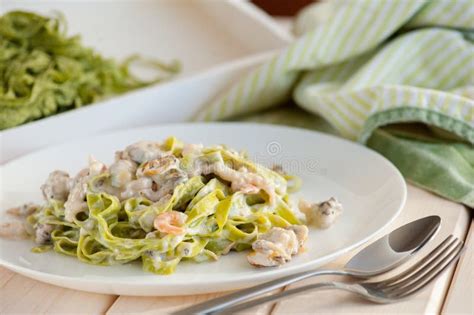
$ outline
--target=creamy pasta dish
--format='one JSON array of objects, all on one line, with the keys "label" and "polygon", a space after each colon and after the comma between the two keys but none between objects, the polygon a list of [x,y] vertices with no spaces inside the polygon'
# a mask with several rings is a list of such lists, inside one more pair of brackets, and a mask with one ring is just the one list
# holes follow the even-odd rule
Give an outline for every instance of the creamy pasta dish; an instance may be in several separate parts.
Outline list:
[{"label": "creamy pasta dish", "polygon": [[300,182],[297,178],[283,172],[281,168],[270,169],[252,162],[245,153],[236,151],[223,145],[205,147],[198,144],[186,144],[173,137],[161,142],[142,141],[131,145],[116,153],[114,162],[109,166],[91,157],[88,166],[74,176],[59,170],[52,172],[41,187],[44,198],[43,205],[26,204],[8,211],[22,220],[22,225],[10,223],[2,225],[3,234],[8,234],[8,229],[27,233],[38,244],[32,251],[41,252],[51,249],[59,253],[75,257],[83,262],[99,265],[123,264],[137,260],[142,262],[144,270],[159,274],[172,274],[181,261],[203,262],[216,260],[232,251],[248,250],[247,261],[254,266],[277,266],[287,262],[302,249],[308,235],[306,223],[310,224],[314,221],[322,228],[329,226],[342,211],[340,204],[334,199],[318,204],[300,203],[300,209],[294,206],[289,194],[297,190]]}]

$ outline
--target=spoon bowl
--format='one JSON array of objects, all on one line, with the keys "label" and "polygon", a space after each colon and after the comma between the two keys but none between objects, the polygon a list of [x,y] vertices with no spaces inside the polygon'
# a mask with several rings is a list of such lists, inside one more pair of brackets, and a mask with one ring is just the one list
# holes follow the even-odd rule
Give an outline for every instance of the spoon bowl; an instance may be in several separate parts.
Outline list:
[{"label": "spoon bowl", "polygon": [[375,276],[393,269],[400,265],[421,248],[434,236],[439,229],[441,222],[441,217],[434,215],[416,220],[402,226],[382,237],[359,252],[344,266],[344,270],[348,272],[351,276],[364,278]]}]

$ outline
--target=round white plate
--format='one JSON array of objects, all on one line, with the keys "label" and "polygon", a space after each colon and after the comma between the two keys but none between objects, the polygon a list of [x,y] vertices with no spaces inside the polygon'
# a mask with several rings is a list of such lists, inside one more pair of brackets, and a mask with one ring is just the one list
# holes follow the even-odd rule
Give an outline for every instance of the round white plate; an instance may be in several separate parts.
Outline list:
[{"label": "round white plate", "polygon": [[215,262],[198,264],[189,262],[180,264],[174,275],[164,276],[143,272],[139,263],[118,266],[104,267],[85,264],[74,258],[51,252],[36,254],[29,251],[34,244],[30,240],[16,241],[0,239],[0,264],[23,275],[45,282],[65,287],[101,293],[131,295],[177,295],[203,293],[242,288],[299,271],[320,266],[362,244],[391,222],[399,213],[405,203],[406,189],[404,179],[393,165],[380,155],[360,145],[331,136],[306,130],[258,124],[230,123],[214,123],[210,124],[176,124],[128,130],[81,139],[26,155],[3,166],[1,176],[1,210],[29,201],[41,202],[40,186],[52,170],[62,169],[74,174],[86,165],[89,154],[107,163],[112,163],[114,152],[138,140],[162,140],[171,135],[192,143],[215,144],[227,144],[239,150],[247,150],[253,160],[265,165],[281,164],[288,172],[301,176],[304,185],[299,195],[311,201],[319,201],[335,196],[343,204],[345,211],[335,225],[326,230],[311,229],[305,252],[297,256],[290,262],[279,268],[254,268],[247,263],[245,253],[232,253]]}]

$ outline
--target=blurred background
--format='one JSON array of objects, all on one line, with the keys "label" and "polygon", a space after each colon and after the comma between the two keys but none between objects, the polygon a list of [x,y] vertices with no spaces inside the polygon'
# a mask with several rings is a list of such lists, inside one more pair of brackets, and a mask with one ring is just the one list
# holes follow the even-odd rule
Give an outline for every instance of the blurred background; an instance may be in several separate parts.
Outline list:
[{"label": "blurred background", "polygon": [[252,2],[261,8],[269,14],[275,16],[292,16],[296,14],[300,9],[309,4],[317,1],[305,0],[293,0],[289,1],[283,0],[254,0],[250,2]]}]

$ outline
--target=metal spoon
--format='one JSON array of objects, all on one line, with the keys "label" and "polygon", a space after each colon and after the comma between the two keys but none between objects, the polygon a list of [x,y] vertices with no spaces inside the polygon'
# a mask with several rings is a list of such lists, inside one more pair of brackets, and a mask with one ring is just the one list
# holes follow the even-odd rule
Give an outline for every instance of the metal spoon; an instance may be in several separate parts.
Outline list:
[{"label": "metal spoon", "polygon": [[316,276],[327,275],[340,275],[349,276],[357,278],[366,278],[376,276],[393,269],[404,262],[421,248],[435,235],[439,228],[441,220],[439,216],[429,216],[411,222],[400,227],[371,244],[356,254],[342,269],[336,270],[312,270],[287,276],[274,280],[227,295],[192,306],[174,313],[175,315],[194,314],[211,314],[223,308],[233,305],[262,294],[301,280]]}]

